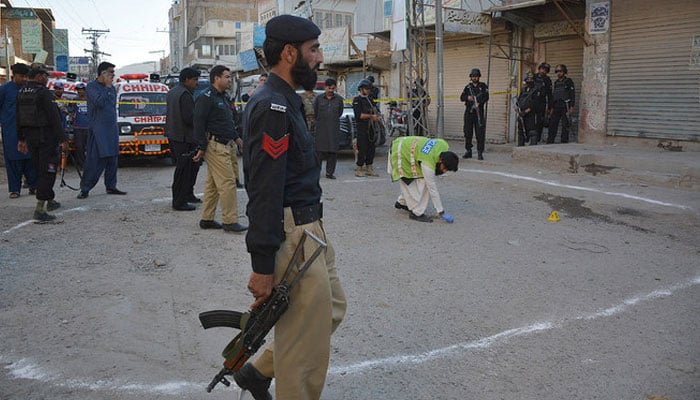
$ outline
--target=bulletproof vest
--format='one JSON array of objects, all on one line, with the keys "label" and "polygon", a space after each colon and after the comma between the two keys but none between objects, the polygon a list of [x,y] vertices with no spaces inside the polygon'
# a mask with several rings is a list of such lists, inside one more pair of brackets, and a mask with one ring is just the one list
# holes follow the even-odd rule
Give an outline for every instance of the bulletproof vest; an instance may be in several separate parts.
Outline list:
[{"label": "bulletproof vest", "polygon": [[533,97],[537,95],[538,94],[534,93],[535,89],[534,87],[529,87],[527,91],[526,89],[522,94],[517,100],[517,106],[522,110],[524,110],[530,107],[532,102],[533,102]]},{"label": "bulletproof vest", "polygon": [[39,106],[40,90],[44,87],[36,85],[28,84],[20,89],[17,96],[17,127],[28,127],[33,128],[44,127],[49,125],[46,113],[41,110]]},{"label": "bulletproof vest", "polygon": [[552,96],[554,101],[564,101],[570,98],[568,91],[571,89],[571,85],[569,84],[570,80],[569,78],[565,78],[562,82],[558,80],[554,82],[553,87],[553,94]]}]

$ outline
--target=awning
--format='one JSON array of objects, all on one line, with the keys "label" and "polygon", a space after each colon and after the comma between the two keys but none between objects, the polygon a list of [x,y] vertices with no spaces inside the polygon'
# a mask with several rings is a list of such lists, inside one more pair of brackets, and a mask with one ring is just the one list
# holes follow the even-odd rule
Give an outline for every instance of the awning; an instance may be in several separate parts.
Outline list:
[{"label": "awning", "polygon": [[524,8],[543,5],[546,3],[546,0],[528,0],[512,4],[497,6],[492,7],[483,11],[486,13],[490,13],[506,11],[514,10]]}]

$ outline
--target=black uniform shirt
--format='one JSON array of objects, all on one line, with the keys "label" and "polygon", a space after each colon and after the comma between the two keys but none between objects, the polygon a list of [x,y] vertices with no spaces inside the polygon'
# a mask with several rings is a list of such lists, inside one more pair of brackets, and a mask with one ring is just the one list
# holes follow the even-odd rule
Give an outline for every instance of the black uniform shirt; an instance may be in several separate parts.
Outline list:
[{"label": "black uniform shirt", "polygon": [[476,87],[470,81],[465,87],[460,97],[460,101],[464,102],[467,110],[473,113],[473,102],[467,100],[468,97],[473,95],[479,105],[479,109],[483,114],[483,109],[484,105],[489,99],[489,94],[488,87],[484,82],[479,82]]},{"label": "black uniform shirt", "polygon": [[231,105],[230,100],[225,92],[220,92],[211,86],[203,92],[196,98],[193,120],[195,143],[199,143],[203,150],[206,150],[206,134],[211,133],[227,139],[234,140],[240,137],[235,127],[234,116]]},{"label": "black uniform shirt", "polygon": [[253,271],[263,274],[274,273],[275,255],[284,239],[284,208],[315,205],[320,203],[322,190],[319,183],[320,165],[315,151],[313,138],[307,129],[301,98],[286,81],[271,73],[266,82],[247,103],[243,118],[243,135],[244,139],[243,162],[248,197],[247,212],[249,227],[246,238],[247,249],[251,256]]},{"label": "black uniform shirt", "polygon": [[552,82],[548,75],[540,75],[539,73],[535,75],[535,87],[538,91],[534,100],[534,106],[536,110],[542,111],[552,107],[553,103],[552,98]]},{"label": "black uniform shirt", "polygon": [[375,107],[370,97],[371,96],[365,96],[359,95],[354,97],[352,102],[356,125],[357,132],[368,133],[369,129],[370,119],[360,119],[361,114],[377,114]]}]

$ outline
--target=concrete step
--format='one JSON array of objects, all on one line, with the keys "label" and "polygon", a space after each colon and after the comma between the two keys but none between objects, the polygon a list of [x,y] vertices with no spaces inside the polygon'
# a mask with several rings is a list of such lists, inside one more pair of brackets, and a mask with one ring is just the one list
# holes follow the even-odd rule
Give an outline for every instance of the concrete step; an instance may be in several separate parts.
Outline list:
[{"label": "concrete step", "polygon": [[661,148],[651,149],[626,148],[612,145],[556,144],[520,147],[512,147],[512,161],[518,163],[526,163],[535,167],[563,173],[587,173],[593,175],[604,175],[627,182],[693,190],[700,190],[700,152],[669,151]]}]

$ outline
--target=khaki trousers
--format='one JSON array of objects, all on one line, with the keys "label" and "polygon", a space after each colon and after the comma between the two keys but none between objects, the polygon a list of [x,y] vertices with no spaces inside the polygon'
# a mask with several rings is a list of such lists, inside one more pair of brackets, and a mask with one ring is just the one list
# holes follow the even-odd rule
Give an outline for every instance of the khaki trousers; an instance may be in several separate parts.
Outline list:
[{"label": "khaki trousers", "polygon": [[233,147],[210,140],[204,155],[204,160],[207,164],[207,179],[205,185],[202,209],[202,215],[201,219],[209,221],[214,220],[217,204],[221,202],[222,219],[222,223],[227,224],[238,223],[237,191],[232,162],[237,162],[235,151]]},{"label": "khaki trousers", "polygon": [[[284,229],[286,238],[276,255],[275,274],[275,282],[280,281],[305,228],[328,243],[328,247],[319,256],[304,274],[290,294],[290,307],[274,327],[274,337],[253,364],[257,370],[266,376],[275,378],[275,400],[319,400],[323,389],[329,364],[330,350],[330,337],[343,319],[346,309],[345,295],[337,275],[334,249],[327,240],[321,220],[299,226],[294,225],[291,209],[286,207],[284,217]],[[316,249],[319,244],[307,237],[304,246],[302,259],[292,272],[292,278],[297,270]]]}]

